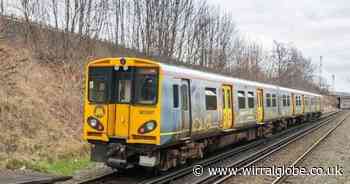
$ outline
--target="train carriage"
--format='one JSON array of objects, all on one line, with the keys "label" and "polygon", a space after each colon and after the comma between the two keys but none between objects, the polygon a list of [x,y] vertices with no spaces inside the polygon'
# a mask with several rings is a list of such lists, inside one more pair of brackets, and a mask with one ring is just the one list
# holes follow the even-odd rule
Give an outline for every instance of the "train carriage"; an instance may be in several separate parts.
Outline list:
[{"label": "train carriage", "polygon": [[205,153],[243,140],[251,140],[272,133],[280,126],[287,127],[286,122],[301,120],[308,114],[315,116],[320,113],[320,96],[316,94],[250,81],[160,63],[139,58],[105,58],[88,63],[86,70],[86,87],[84,105],[84,139],[92,144],[91,158],[95,161],[103,162],[114,168],[128,168],[137,165],[166,170],[194,158],[202,158]]}]

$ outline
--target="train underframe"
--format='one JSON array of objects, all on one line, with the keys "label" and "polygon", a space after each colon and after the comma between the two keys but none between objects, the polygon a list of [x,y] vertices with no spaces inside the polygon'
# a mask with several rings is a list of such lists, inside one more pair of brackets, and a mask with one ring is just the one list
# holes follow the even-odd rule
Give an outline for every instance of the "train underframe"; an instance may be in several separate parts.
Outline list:
[{"label": "train underframe", "polygon": [[128,169],[137,166],[141,166],[151,168],[156,170],[165,171],[183,164],[195,159],[202,159],[206,153],[211,152],[242,141],[249,141],[264,137],[268,137],[277,132],[279,132],[291,126],[312,120],[312,119],[321,117],[321,113],[307,113],[309,114],[293,117],[292,117],[265,122],[264,124],[242,130],[237,130],[230,132],[224,132],[220,135],[212,136],[192,141],[188,140],[166,147],[156,147],[152,145],[126,144],[125,140],[119,139],[113,139],[108,143],[92,142],[91,159],[98,162],[104,162],[110,167],[118,169]]}]

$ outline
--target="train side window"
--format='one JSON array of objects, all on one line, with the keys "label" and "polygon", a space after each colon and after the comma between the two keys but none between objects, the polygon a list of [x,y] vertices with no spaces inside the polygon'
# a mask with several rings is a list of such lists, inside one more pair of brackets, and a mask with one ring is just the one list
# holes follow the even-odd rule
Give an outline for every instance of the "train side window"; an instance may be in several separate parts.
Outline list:
[{"label": "train side window", "polygon": [[287,106],[287,99],[286,95],[283,95],[282,98],[282,103],[284,107]]},{"label": "train side window", "polygon": [[307,107],[309,105],[309,101],[308,97],[304,97],[304,102]]},{"label": "train side window", "polygon": [[[231,109],[232,107],[231,98],[231,94],[228,94],[228,108]],[[231,89],[229,92],[231,93]]]},{"label": "train side window", "polygon": [[239,109],[245,109],[246,107],[246,101],[245,92],[243,91],[238,91],[238,97]]},{"label": "train side window", "polygon": [[173,85],[173,108],[178,108],[179,106],[179,86],[177,85]]},{"label": "train side window", "polygon": [[254,103],[255,105],[254,100],[254,92],[248,92],[248,108],[254,108]]},{"label": "train side window", "polygon": [[288,94],[287,99],[287,106],[290,106],[290,96]]},{"label": "train side window", "polygon": [[271,107],[271,94],[267,93],[266,96],[266,105],[267,107]]},{"label": "train side window", "polygon": [[181,102],[182,110],[186,110],[184,111],[188,110],[188,89],[187,85],[184,85],[184,83],[181,87]]},{"label": "train side window", "polygon": [[217,108],[217,95],[216,88],[205,88],[205,94],[206,106],[206,110],[216,110]]},{"label": "train side window", "polygon": [[277,99],[276,94],[272,94],[272,107],[276,107],[277,105]]},{"label": "train side window", "polygon": [[297,95],[295,99],[296,103],[296,106],[299,106],[299,97]]},{"label": "train side window", "polygon": [[226,108],[225,97],[225,91],[226,90],[222,89],[222,100],[223,108],[225,109]]}]

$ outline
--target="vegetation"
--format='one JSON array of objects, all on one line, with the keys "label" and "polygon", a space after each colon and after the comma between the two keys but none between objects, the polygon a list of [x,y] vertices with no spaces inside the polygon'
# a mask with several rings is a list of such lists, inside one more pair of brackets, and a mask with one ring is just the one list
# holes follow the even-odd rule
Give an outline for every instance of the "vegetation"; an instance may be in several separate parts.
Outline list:
[{"label": "vegetation", "polygon": [[[149,0],[100,0],[96,1],[90,0],[68,0],[62,1],[52,0],[48,2],[32,0],[17,0],[17,3],[12,3],[15,8],[2,9],[3,14],[16,13],[22,23],[19,29],[26,39],[27,43],[34,47],[39,56],[45,58],[52,62],[74,63],[81,66],[82,61],[88,56],[96,57],[134,55],[153,57],[161,61],[176,64],[185,65],[221,73],[232,76],[271,83],[293,88],[308,90],[317,92],[326,89],[327,85],[320,86],[315,83],[315,67],[312,63],[297,47],[290,43],[287,44],[275,41],[273,50],[265,50],[264,46],[255,41],[250,41],[241,36],[232,16],[228,13],[224,13],[219,7],[214,7],[202,0],[169,0],[163,1]],[[104,45],[109,45],[109,52],[103,51],[97,40],[105,40]],[[131,49],[132,53],[123,51]],[[317,77],[317,84],[321,83]]]}]

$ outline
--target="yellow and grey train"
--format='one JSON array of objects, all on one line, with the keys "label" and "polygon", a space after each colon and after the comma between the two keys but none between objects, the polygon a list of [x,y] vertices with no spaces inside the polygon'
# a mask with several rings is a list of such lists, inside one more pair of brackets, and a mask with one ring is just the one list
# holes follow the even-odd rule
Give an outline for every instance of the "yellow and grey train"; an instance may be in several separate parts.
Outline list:
[{"label": "yellow and grey train", "polygon": [[167,170],[192,159],[200,159],[208,152],[244,140],[251,140],[268,135],[292,125],[321,115],[321,95],[303,91],[229,77],[161,63],[141,58],[106,58],[93,61],[86,66],[86,83],[84,99],[84,139],[91,144],[91,157],[93,161],[104,162],[109,166],[114,168],[125,169],[136,166],[155,168],[159,170]]}]

